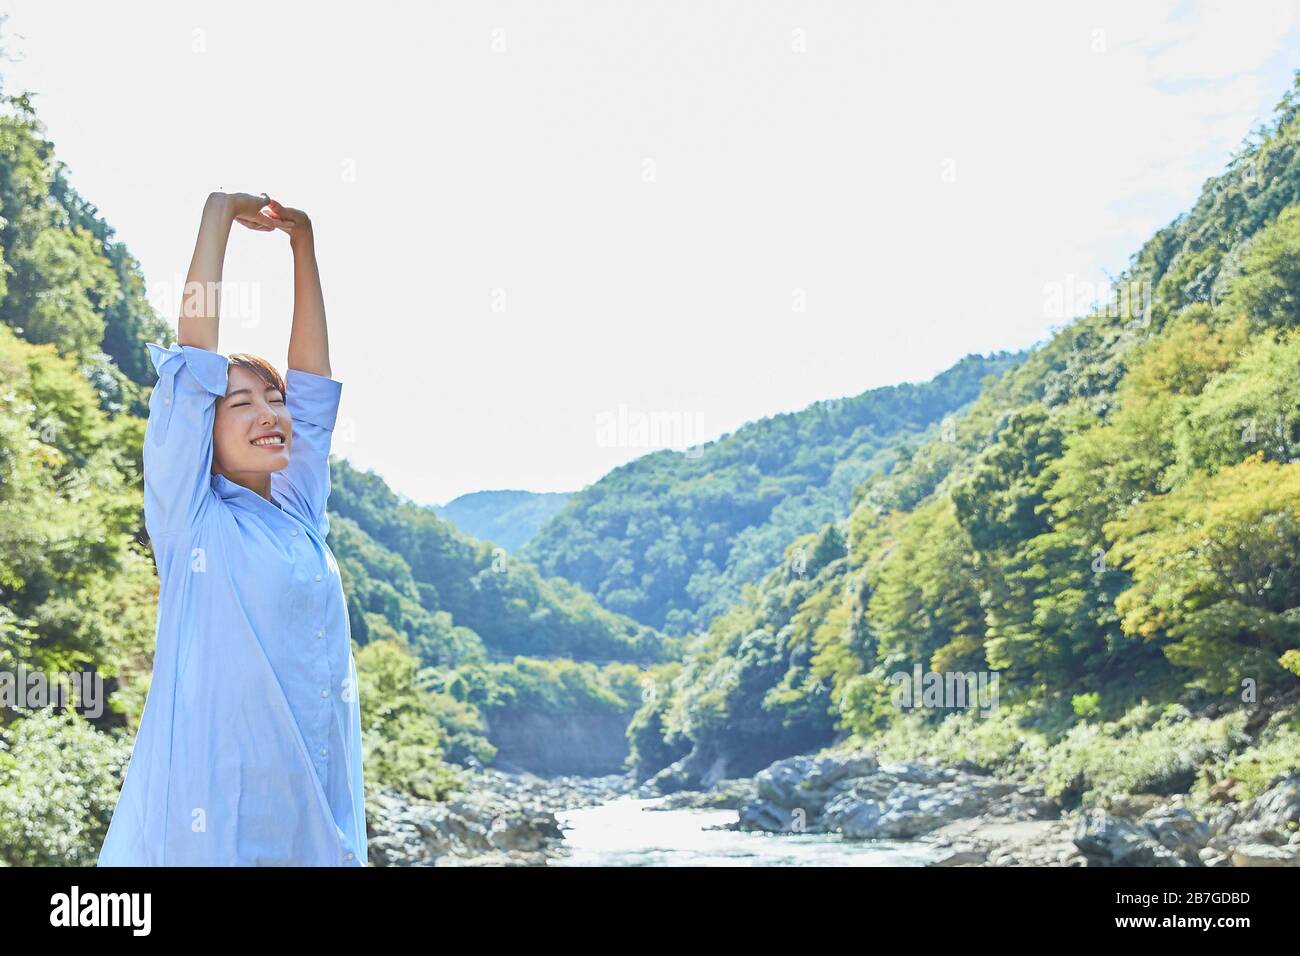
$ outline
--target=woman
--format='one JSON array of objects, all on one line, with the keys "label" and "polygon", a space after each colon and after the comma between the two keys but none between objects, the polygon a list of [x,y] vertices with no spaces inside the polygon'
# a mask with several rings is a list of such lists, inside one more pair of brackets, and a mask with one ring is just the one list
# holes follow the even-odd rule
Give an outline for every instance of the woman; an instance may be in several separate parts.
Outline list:
[{"label": "woman", "polygon": [[[159,573],[160,599],[152,681],[122,789],[99,859],[99,865],[269,865],[362,866],[368,857],[363,797],[359,705],[346,604],[334,558],[327,544],[328,455],[342,386],[331,375],[323,301],[309,216],[265,196],[213,193],[206,202],[186,285],[177,346],[148,345],[160,379],[152,391],[144,447],[145,519]],[[255,355],[217,353],[220,282],[227,239],[234,221],[253,230],[287,232],[294,257],[295,296],[286,376]]]}]

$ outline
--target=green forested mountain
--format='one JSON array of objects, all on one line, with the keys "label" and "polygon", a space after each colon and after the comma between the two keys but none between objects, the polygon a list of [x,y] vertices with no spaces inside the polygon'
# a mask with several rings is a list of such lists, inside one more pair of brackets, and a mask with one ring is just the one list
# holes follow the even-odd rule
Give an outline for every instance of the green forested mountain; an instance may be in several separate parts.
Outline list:
[{"label": "green forested mountain", "polygon": [[464,536],[431,510],[399,497],[376,474],[358,471],[337,458],[332,463],[331,522],[339,515],[340,538],[337,545],[331,528],[331,548],[351,562],[353,635],[364,644],[372,626],[384,633],[392,627],[405,633],[425,664],[450,664],[518,655],[654,662],[672,656],[673,645],[652,629],[604,609],[588,593],[560,578],[543,579],[530,564],[507,555],[502,548]]},{"label": "green forested mountain", "polygon": [[790,539],[846,515],[854,487],[902,453],[908,441],[939,432],[942,418],[976,397],[986,377],[997,377],[1022,357],[1001,352],[987,357],[970,355],[929,383],[889,386],[753,422],[703,446],[696,455],[667,449],[639,457],[579,492],[519,552],[547,574],[558,574],[592,592],[604,606],[676,635],[704,626],[738,599],[743,584],[758,580],[780,557]]},{"label": "green forested mountain", "polygon": [[496,490],[475,492],[459,496],[445,505],[431,507],[435,513],[451,522],[460,530],[472,537],[499,545],[511,553],[518,551],[568,500],[570,493],[540,493],[518,490]]},{"label": "green forested mountain", "polygon": [[[1231,775],[1258,790],[1272,775],[1300,766],[1300,209],[1300,76],[1272,119],[1203,190],[1197,204],[1137,250],[1119,284],[1121,304],[1074,321],[989,388],[958,419],[950,441],[932,439],[859,485],[849,519],[789,542],[790,551],[815,555],[799,573],[786,561],[713,622],[635,719],[636,747],[645,773],[689,750],[696,774],[721,762],[729,774],[748,773],[776,757],[830,742],[837,733],[1003,769],[1037,767],[1054,795],[1076,797],[1110,787],[1161,788],[1173,779]],[[891,675],[916,669],[943,673],[998,672],[1001,704],[993,718],[932,708],[906,712],[891,699]]]}]

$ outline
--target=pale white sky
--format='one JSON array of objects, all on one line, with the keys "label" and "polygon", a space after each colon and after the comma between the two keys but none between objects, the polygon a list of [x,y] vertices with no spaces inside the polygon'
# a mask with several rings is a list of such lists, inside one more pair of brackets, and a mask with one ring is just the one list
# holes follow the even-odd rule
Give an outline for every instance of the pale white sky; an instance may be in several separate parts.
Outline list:
[{"label": "pale white sky", "polygon": [[[969,352],[1029,346],[1063,320],[1046,309],[1047,289],[1104,282],[1153,231],[1189,206],[1254,125],[1266,119],[1300,65],[1297,3],[1086,2],[696,3],[57,3],[22,0],[5,4],[6,91],[29,90],[73,181],[141,260],[156,306],[172,323],[203,199],[210,190],[266,192],[314,217],[336,378],[345,384],[335,450],[424,504],[483,489],[575,490],[649,449],[637,445],[637,416],[678,416],[681,442],[715,437],[749,420],[881,385],[928,378]],[[292,300],[287,237],[234,228],[226,265],[228,292],[220,351],[258,351],[284,368]]]}]

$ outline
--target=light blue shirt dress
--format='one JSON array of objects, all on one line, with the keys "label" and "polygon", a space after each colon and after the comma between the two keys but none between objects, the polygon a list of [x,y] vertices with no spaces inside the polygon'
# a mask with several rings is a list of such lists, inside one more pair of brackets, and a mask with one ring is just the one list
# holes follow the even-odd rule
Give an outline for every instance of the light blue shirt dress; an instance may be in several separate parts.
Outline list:
[{"label": "light blue shirt dress", "polygon": [[124,782],[98,861],[99,866],[364,866],[367,859],[359,701],[348,615],[337,564],[327,544],[328,455],[342,384],[330,378],[289,369],[285,401],[293,420],[289,465],[271,474],[271,501],[211,471],[216,403],[227,391],[228,358],[197,347],[147,344],[160,378],[152,393],[144,446],[145,519],[161,583],[152,680]]}]

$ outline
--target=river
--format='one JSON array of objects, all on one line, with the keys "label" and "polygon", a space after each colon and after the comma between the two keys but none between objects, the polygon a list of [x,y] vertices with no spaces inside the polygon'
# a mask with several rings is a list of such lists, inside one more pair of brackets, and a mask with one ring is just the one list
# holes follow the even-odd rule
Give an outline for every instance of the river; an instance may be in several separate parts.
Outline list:
[{"label": "river", "polygon": [[845,841],[835,834],[782,834],[712,829],[738,820],[737,810],[709,809],[646,810],[666,798],[646,799],[623,797],[596,806],[556,812],[572,855],[549,862],[550,866],[921,866],[939,854],[928,845],[904,841]]}]

